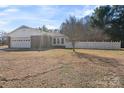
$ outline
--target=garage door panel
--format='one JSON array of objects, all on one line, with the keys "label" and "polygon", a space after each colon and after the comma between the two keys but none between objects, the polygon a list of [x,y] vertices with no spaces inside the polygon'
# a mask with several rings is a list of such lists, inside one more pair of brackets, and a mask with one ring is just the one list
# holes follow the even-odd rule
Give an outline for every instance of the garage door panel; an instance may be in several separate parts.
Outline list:
[{"label": "garage door panel", "polygon": [[15,38],[11,38],[11,48],[31,48],[31,39],[28,37],[13,37]]}]

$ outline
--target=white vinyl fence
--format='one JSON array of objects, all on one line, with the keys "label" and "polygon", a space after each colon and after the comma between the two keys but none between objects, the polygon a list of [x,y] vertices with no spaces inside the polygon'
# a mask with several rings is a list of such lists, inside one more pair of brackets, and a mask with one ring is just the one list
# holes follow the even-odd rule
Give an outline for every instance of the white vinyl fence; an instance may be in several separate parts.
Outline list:
[{"label": "white vinyl fence", "polygon": [[[75,44],[75,48],[81,48],[94,49],[120,49],[121,47],[121,42],[76,42]],[[65,47],[68,48],[72,48],[72,43],[70,42],[66,42]]]}]

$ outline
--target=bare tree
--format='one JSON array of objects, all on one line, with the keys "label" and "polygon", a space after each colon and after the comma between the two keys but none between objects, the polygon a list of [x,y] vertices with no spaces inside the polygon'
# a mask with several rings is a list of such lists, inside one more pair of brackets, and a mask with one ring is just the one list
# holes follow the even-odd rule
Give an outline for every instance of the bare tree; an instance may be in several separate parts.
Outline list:
[{"label": "bare tree", "polygon": [[90,20],[91,22],[91,17],[89,16],[87,16],[81,19],[83,23],[84,27],[83,33],[79,35],[81,35],[82,36],[81,41],[98,41],[109,40],[109,38],[107,34],[105,33],[104,33],[103,29],[99,29],[98,27],[92,27],[91,24]]},{"label": "bare tree", "polygon": [[0,31],[0,44],[3,45],[6,43],[7,35],[7,33],[3,31]]},{"label": "bare tree", "polygon": [[83,24],[80,20],[76,19],[76,17],[72,16],[71,15],[69,19],[65,19],[67,20],[65,22],[61,24],[60,31],[62,33],[69,37],[69,40],[72,42],[73,52],[75,52],[75,45],[76,41],[79,41],[82,36],[80,35],[83,31],[83,27],[84,29]]}]

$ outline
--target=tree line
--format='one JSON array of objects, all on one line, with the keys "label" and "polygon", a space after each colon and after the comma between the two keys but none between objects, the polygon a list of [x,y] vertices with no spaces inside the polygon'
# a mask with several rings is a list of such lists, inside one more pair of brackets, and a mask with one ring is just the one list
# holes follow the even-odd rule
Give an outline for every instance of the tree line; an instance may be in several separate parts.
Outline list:
[{"label": "tree line", "polygon": [[75,42],[78,41],[101,41],[106,40],[111,41],[109,40],[120,41],[124,42],[124,6],[122,5],[117,5],[109,6],[111,5],[106,5],[104,6],[100,6],[95,9],[91,16],[88,16],[82,19],[83,18],[79,19],[78,20],[75,16],[71,16],[62,23],[60,28],[60,32],[64,34],[70,38],[68,39],[72,42],[73,50],[74,52],[75,50]]}]

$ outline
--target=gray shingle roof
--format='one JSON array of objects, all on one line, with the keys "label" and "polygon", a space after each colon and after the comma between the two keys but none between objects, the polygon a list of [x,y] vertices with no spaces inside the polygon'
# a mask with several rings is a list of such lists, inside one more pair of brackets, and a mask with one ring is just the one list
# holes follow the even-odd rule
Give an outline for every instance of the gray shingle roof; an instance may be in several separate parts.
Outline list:
[{"label": "gray shingle roof", "polygon": [[[21,29],[29,29],[34,30],[42,33],[45,34],[53,36],[64,36],[64,35],[58,32],[48,32],[42,31],[39,29],[30,27],[23,25],[19,27],[18,28],[8,34],[12,34],[11,33]],[[31,30],[29,30],[29,31],[30,31]]]}]

